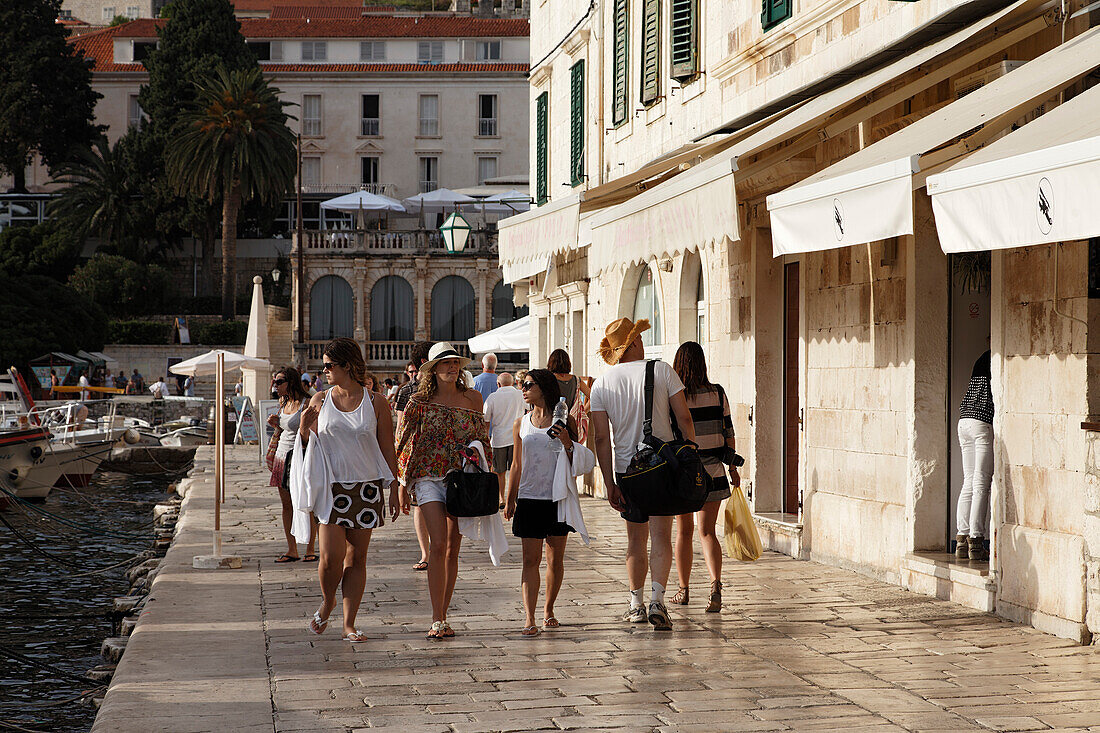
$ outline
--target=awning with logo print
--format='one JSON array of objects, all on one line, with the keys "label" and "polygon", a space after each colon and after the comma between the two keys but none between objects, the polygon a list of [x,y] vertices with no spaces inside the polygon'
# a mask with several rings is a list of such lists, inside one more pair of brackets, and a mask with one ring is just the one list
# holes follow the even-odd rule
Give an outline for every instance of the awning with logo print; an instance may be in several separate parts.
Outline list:
[{"label": "awning with logo print", "polygon": [[1100,65],[1100,27],[1093,28],[891,135],[855,153],[798,184],[768,197],[774,255],[817,251],[860,244],[913,233],[913,190],[924,185],[925,178],[972,151]]},{"label": "awning with logo print", "polygon": [[940,174],[929,177],[927,185],[932,201],[940,244],[945,253],[979,251],[1072,240],[1100,236],[1100,114],[1100,87],[1093,87]]}]

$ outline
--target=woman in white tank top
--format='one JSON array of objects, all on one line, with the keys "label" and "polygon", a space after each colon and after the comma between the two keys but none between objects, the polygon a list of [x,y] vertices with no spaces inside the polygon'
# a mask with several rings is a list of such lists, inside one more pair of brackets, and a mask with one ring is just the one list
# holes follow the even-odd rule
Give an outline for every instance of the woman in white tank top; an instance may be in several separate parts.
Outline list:
[{"label": "woman in white tank top", "polygon": [[536,636],[540,631],[535,624],[535,614],[540,587],[540,571],[544,543],[547,551],[546,590],[543,628],[555,628],[560,625],[554,614],[554,605],[563,580],[565,547],[569,535],[575,528],[558,520],[557,506],[552,497],[558,454],[551,449],[551,440],[559,440],[567,456],[571,461],[576,426],[572,417],[568,418],[568,428],[553,424],[553,409],[561,397],[559,382],[550,370],[536,369],[528,372],[520,385],[524,399],[531,409],[514,423],[514,455],[509,477],[509,489],[506,502],[505,517],[513,520],[513,534],[522,540],[522,591],[526,620],[523,636]]},{"label": "woman in white tank top", "polygon": [[365,559],[372,531],[383,525],[386,508],[383,491],[389,489],[389,514],[393,522],[400,513],[400,496],[395,478],[397,471],[392,421],[388,403],[364,388],[365,364],[359,347],[352,339],[340,338],[328,343],[323,355],[323,370],[331,389],[313,396],[300,421],[299,438],[303,445],[316,441],[308,450],[320,451],[325,469],[325,483],[331,487],[331,494],[323,494],[313,507],[320,524],[320,553],[319,574],[322,597],[321,606],[310,621],[310,630],[316,634],[323,633],[336,603],[337,586],[343,590],[343,639],[354,643],[364,641],[367,637],[355,628],[355,621],[366,582]]}]

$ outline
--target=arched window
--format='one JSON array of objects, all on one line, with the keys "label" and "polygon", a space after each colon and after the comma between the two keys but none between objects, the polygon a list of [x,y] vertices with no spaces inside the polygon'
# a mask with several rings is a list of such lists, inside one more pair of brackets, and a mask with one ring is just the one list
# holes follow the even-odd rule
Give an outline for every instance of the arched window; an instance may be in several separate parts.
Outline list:
[{"label": "arched window", "polygon": [[372,288],[370,305],[370,340],[375,341],[411,341],[414,337],[414,296],[412,287],[403,277],[390,275],[380,278]]},{"label": "arched window", "polygon": [[528,314],[528,306],[515,307],[513,303],[513,287],[502,280],[494,287],[492,295],[492,320],[491,327],[496,328],[516,320]]},{"label": "arched window", "polygon": [[702,268],[700,268],[696,286],[696,294],[695,298],[696,304],[696,341],[701,344],[706,344],[706,308],[704,284]]},{"label": "arched window", "polygon": [[440,279],[433,288],[431,295],[431,337],[433,341],[444,341],[457,342],[466,341],[474,335],[475,313],[475,293],[471,284],[463,277],[451,275]]},{"label": "arched window", "polygon": [[642,334],[643,343],[646,347],[663,344],[660,303],[658,293],[651,268],[647,266],[643,268],[639,277],[633,312],[633,320],[646,319],[650,320],[651,328]]},{"label": "arched window", "polygon": [[310,292],[310,339],[317,341],[341,337],[352,337],[354,326],[354,300],[351,285],[341,277],[333,275],[327,275],[317,279]]}]

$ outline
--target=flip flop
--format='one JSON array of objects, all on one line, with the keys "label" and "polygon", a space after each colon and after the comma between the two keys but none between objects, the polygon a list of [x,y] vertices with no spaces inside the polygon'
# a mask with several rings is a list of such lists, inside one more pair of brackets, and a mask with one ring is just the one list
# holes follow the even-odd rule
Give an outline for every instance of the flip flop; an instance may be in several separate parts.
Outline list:
[{"label": "flip flop", "polygon": [[538,635],[539,631],[538,626],[527,626],[522,630],[521,635],[528,637],[532,637]]},{"label": "flip flop", "polygon": [[367,641],[367,636],[359,631],[355,629],[354,631],[343,636],[343,640],[352,643],[359,643]]},{"label": "flip flop", "polygon": [[559,621],[553,616],[551,616],[544,619],[543,628],[558,628],[560,625]]},{"label": "flip flop", "polygon": [[443,621],[442,624],[441,630],[439,634],[440,638],[451,638],[455,636],[455,633],[453,629],[447,621]]},{"label": "flip flop", "polygon": [[283,554],[273,562],[278,563],[282,563],[297,562],[300,558],[296,556],[291,556],[288,554]]},{"label": "flip flop", "polygon": [[313,614],[309,624],[309,628],[312,633],[316,635],[320,635],[326,630],[329,620],[320,618],[319,610]]},{"label": "flip flop", "polygon": [[432,624],[430,629],[427,633],[427,639],[438,639],[442,638],[443,622],[437,621]]},{"label": "flip flop", "polygon": [[421,561],[417,562],[413,567],[414,571],[426,571],[428,565],[427,561]]},{"label": "flip flop", "polygon": [[318,555],[311,553],[305,555],[303,559],[304,562],[318,562]]}]

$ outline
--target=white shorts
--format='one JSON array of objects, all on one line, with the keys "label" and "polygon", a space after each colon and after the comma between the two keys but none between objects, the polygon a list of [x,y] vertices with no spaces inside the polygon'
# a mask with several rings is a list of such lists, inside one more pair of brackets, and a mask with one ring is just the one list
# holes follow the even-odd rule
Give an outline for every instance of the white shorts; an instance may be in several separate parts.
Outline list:
[{"label": "white shorts", "polygon": [[446,503],[446,488],[443,477],[424,477],[414,481],[412,487],[412,494],[418,506],[422,506],[431,502],[439,502]]}]

